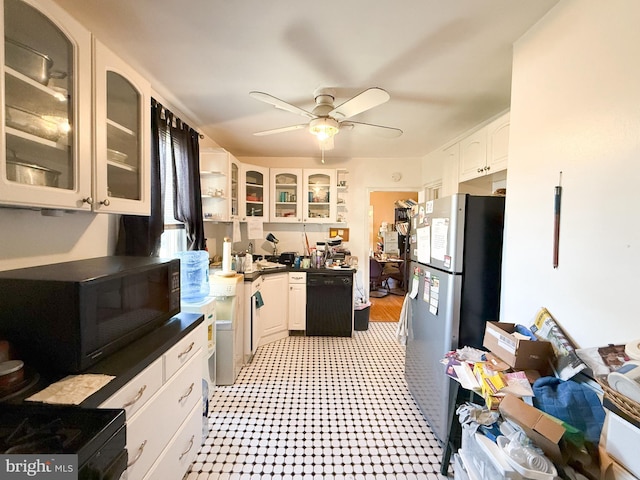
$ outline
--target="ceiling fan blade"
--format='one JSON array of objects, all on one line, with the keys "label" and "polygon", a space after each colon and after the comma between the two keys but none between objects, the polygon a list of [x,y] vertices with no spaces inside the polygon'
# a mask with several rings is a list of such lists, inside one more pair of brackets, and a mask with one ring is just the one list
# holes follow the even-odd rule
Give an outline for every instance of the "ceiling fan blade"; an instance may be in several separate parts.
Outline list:
[{"label": "ceiling fan blade", "polygon": [[351,121],[347,122],[340,123],[340,127],[346,126],[366,133],[385,138],[396,138],[402,135],[403,131],[401,129],[371,124],[359,122],[354,122]]},{"label": "ceiling fan blade", "polygon": [[366,90],[348,100],[332,110],[328,115],[338,120],[349,118],[384,103],[390,99],[390,95],[384,90],[378,87],[374,87]]},{"label": "ceiling fan blade", "polygon": [[278,128],[264,131],[256,132],[252,135],[258,136],[262,136],[280,133],[296,130],[308,128],[308,124],[299,124],[301,125],[296,125]]},{"label": "ceiling fan blade", "polygon": [[275,97],[269,94],[261,92],[253,91],[248,94],[253,98],[273,106],[276,108],[280,109],[311,118],[317,118],[314,114],[296,106]]}]

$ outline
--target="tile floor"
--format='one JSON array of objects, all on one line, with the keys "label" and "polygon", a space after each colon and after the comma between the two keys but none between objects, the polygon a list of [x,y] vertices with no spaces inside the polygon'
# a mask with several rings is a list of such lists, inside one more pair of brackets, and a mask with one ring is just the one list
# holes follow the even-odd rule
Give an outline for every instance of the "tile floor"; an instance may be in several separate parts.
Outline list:
[{"label": "tile floor", "polygon": [[404,349],[395,339],[396,323],[370,323],[367,331],[355,332],[352,338],[292,336],[259,348],[252,363],[242,369],[234,385],[217,387],[211,405],[210,434],[185,479],[189,480],[246,479],[349,479],[358,480],[381,479],[444,479],[438,472],[442,450],[409,393],[404,380]]}]

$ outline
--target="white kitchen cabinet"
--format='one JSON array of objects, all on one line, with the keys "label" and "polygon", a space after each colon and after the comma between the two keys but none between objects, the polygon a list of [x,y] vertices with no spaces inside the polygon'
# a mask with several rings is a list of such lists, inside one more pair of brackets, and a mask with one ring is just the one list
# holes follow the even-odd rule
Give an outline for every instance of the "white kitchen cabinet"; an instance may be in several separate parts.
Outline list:
[{"label": "white kitchen cabinet", "polygon": [[245,221],[250,217],[256,217],[260,218],[264,221],[269,221],[269,168],[258,166],[245,164],[241,164],[240,174],[239,197],[239,214],[240,220]]},{"label": "white kitchen cabinet", "polygon": [[313,223],[336,223],[337,199],[336,169],[305,169],[303,172],[304,181],[303,196],[303,221]]},{"label": "white kitchen cabinet", "polygon": [[295,223],[302,222],[303,216],[303,204],[302,200],[303,194],[303,169],[270,168],[271,194],[270,198],[271,202],[270,206],[271,222],[290,223]]},{"label": "white kitchen cabinet", "polygon": [[[0,204],[42,209],[44,213],[51,210],[82,210],[109,213],[149,215],[150,211],[150,84],[99,42],[92,43],[91,33],[50,0],[3,0],[5,40],[3,106],[5,114],[3,141],[5,145],[0,150]],[[46,75],[38,74],[24,61],[29,58],[49,63]]]},{"label": "white kitchen cabinet", "polygon": [[138,480],[156,478],[151,474],[165,467],[174,472],[169,478],[182,478],[198,451],[202,436],[202,389],[204,344],[206,340],[206,324],[202,323],[99,406],[103,408],[124,408],[127,414],[127,441],[128,459],[127,480]]},{"label": "white kitchen cabinet", "polygon": [[150,116],[150,83],[97,40],[94,40],[94,56],[95,141],[93,207],[96,212],[149,215],[151,206],[150,189],[150,155],[151,135]]},{"label": "white kitchen cabinet", "polygon": [[288,318],[289,330],[300,331],[305,330],[306,322],[306,272],[289,272],[289,287],[288,310]]},{"label": "white kitchen cabinet", "polygon": [[239,192],[241,164],[234,156],[230,156],[230,220],[234,220],[239,218]]},{"label": "white kitchen cabinet", "polygon": [[502,171],[507,168],[508,156],[509,128],[509,114],[507,113],[463,139],[459,143],[460,154],[459,163],[459,182],[463,182]]},{"label": "white kitchen cabinet", "polygon": [[[231,163],[232,155],[227,151],[221,148],[209,148],[200,150],[200,167],[202,206],[205,221],[229,221],[232,217],[232,202],[231,191],[232,193]],[[236,194],[235,204],[237,205],[237,173],[235,180]]]},{"label": "white kitchen cabinet", "polygon": [[349,185],[348,174],[349,172],[345,169],[336,169],[337,184],[336,189],[337,189],[336,202],[336,217],[335,219],[337,223],[346,223],[348,220],[348,191]]},{"label": "white kitchen cabinet", "polygon": [[508,161],[509,136],[510,118],[510,114],[506,113],[489,124],[487,126],[487,174],[495,173],[507,169]]},{"label": "white kitchen cabinet", "polygon": [[486,134],[486,127],[484,127],[470,135],[459,142],[459,180],[460,182],[472,179],[486,174],[486,143],[487,139]]},{"label": "white kitchen cabinet", "polygon": [[260,320],[261,326],[259,329],[261,335],[258,346],[263,345],[284,338],[288,335],[288,274],[284,272],[282,273],[268,274],[263,276],[263,283],[260,291],[263,299],[264,304],[260,309]]},{"label": "white kitchen cabinet", "polygon": [[[50,0],[0,0],[4,13],[3,27],[5,43],[3,69],[2,109],[4,122],[0,148],[0,203],[6,205],[69,210],[91,210],[92,187],[92,93],[91,34],[71,16]],[[26,63],[25,58],[42,63],[50,62],[46,70],[50,75],[41,75]]]}]

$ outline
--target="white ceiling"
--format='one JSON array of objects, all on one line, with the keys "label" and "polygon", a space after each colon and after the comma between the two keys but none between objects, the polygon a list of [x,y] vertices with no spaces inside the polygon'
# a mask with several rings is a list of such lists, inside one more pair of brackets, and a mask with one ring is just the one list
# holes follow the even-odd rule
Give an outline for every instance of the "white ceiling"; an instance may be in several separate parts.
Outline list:
[{"label": "white ceiling", "polygon": [[352,118],[357,121],[400,128],[405,132],[398,139],[379,138],[354,131],[341,131],[327,157],[420,157],[481,122],[509,108],[512,44],[559,0],[324,0],[320,2],[289,0],[56,0],[99,38],[153,81],[154,88],[161,93],[169,92],[201,131],[237,156],[318,157],[320,148],[307,130],[299,130],[258,138],[253,132],[304,123],[309,120],[250,98],[248,93],[253,90],[266,92],[309,111],[314,107],[313,91],[322,86],[336,89],[336,106],[366,88],[376,86],[389,91],[390,101]]}]

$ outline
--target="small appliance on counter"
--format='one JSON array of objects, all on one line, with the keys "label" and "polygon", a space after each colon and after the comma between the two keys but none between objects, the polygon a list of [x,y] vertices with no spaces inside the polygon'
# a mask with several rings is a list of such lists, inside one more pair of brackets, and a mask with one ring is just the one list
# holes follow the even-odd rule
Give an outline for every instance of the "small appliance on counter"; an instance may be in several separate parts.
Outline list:
[{"label": "small appliance on counter", "polygon": [[289,266],[294,264],[297,253],[295,252],[284,252],[280,254],[279,258],[278,263],[285,265],[289,265]]},{"label": "small appliance on counter", "polygon": [[142,337],[180,312],[180,263],[177,259],[125,256],[108,256],[11,270],[0,272],[0,336],[13,344],[20,359],[40,372],[71,373],[81,372],[130,343]]}]

